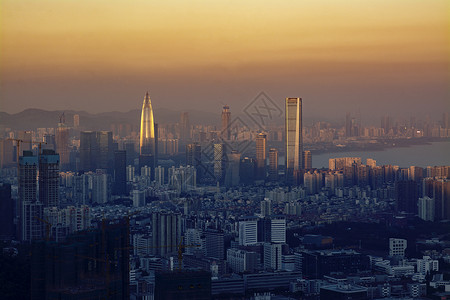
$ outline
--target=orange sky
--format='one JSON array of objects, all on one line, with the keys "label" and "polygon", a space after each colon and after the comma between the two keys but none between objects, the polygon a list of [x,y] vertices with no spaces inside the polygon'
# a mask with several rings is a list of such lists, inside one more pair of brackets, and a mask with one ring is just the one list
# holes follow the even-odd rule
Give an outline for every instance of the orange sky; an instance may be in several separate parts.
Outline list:
[{"label": "orange sky", "polygon": [[[0,0],[1,6],[0,66],[1,72],[0,111],[16,112],[25,108],[105,110],[103,103],[108,99],[111,109],[128,110],[138,107],[146,90],[150,89],[153,101],[156,95],[168,107],[185,107],[205,104],[205,109],[211,110],[222,101],[230,103],[251,97],[263,90],[276,97],[295,96],[314,98],[318,108],[339,96],[351,104],[374,100],[366,94],[384,88],[387,94],[378,95],[385,97],[390,95],[398,101],[410,101],[412,95],[403,92],[409,86],[423,85],[421,90],[440,106],[447,105],[449,98],[449,14],[450,8],[449,1],[397,0],[362,1],[358,0],[298,1],[196,1],[104,0]],[[329,86],[329,93],[316,90],[324,86]]]}]

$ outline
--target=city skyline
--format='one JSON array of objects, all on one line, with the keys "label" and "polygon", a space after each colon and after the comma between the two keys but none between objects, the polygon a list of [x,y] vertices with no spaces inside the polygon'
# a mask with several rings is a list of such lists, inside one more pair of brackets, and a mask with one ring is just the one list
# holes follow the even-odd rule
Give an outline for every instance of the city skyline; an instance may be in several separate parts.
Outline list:
[{"label": "city skyline", "polygon": [[[379,1],[370,5],[354,1],[342,5],[338,2],[326,1],[311,3],[286,2],[282,5],[270,1],[263,3],[237,3],[219,2],[210,5],[195,1],[188,5],[175,1],[156,3],[138,2],[134,5],[126,5],[122,0],[107,4],[99,0],[86,2],[68,1],[61,3],[48,0],[37,2],[25,1],[2,1],[1,58],[1,110],[12,113],[31,107],[62,110],[71,109],[103,112],[106,101],[110,110],[128,111],[134,108],[142,90],[147,90],[168,109],[198,107],[207,112],[215,111],[218,105],[226,103],[238,110],[263,89],[280,104],[287,95],[299,95],[312,101],[308,102],[310,115],[329,117],[335,113],[344,114],[351,107],[367,114],[388,111],[394,114],[428,113],[432,115],[448,108],[448,87],[448,1],[425,2],[421,1]],[[123,19],[123,15],[132,16],[127,22],[115,22]]]}]

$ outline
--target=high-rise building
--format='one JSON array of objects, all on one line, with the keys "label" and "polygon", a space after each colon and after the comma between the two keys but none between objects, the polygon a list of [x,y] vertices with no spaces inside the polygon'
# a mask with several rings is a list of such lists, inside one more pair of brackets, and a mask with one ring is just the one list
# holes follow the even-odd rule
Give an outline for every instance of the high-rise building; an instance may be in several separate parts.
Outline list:
[{"label": "high-rise building", "polygon": [[65,170],[69,169],[70,158],[69,157],[70,152],[69,147],[69,129],[66,125],[65,122],[65,118],[64,113],[60,118],[60,123],[59,121],[58,126],[56,129],[56,152],[59,154],[60,158],[60,168],[61,170]]},{"label": "high-rise building", "polygon": [[38,157],[34,156],[31,151],[24,151],[23,156],[19,157],[19,176],[18,183],[19,205],[19,209],[20,223],[18,229],[21,240],[29,242],[42,238],[44,233],[44,223],[38,219],[43,219],[43,204],[37,201],[37,189]]},{"label": "high-rise building", "polygon": [[214,151],[214,166],[213,164],[214,172],[214,176],[216,181],[219,182],[223,182],[225,174],[226,160],[226,153],[225,144],[219,143],[217,143],[213,145]]},{"label": "high-rise building", "polygon": [[101,169],[97,169],[92,178],[92,202],[100,204],[104,204],[108,202],[110,199],[111,192],[110,187],[110,176],[111,175],[107,174],[106,170]]},{"label": "high-rise building", "polygon": [[18,139],[26,143],[20,143],[20,148],[22,149],[17,149],[17,150],[21,156],[23,150],[24,151],[32,151],[32,142],[31,144],[32,138],[32,132],[30,131],[19,131],[18,134]]},{"label": "high-rise building", "polygon": [[187,144],[186,147],[186,165],[194,166],[196,169],[201,162],[201,145],[197,143],[193,143],[191,144]]},{"label": "high-rise building", "polygon": [[426,196],[422,198],[419,198],[418,203],[418,215],[422,220],[429,221],[434,221],[435,219],[435,199]]},{"label": "high-rise building", "polygon": [[225,185],[228,187],[235,186],[239,185],[240,181],[240,162],[241,154],[235,150],[234,151],[233,149],[231,153],[227,155],[228,159],[228,163],[226,169]]},{"label": "high-rise building", "polygon": [[126,178],[126,154],[127,154],[125,150],[117,150],[115,151],[114,152],[114,180],[113,193],[116,195],[126,195],[127,193]]},{"label": "high-rise building", "polygon": [[59,207],[59,178],[60,156],[53,151],[54,150],[44,149],[42,154],[39,157],[39,201],[46,207]]},{"label": "high-rise building", "polygon": [[302,127],[302,98],[286,98],[285,119],[285,126],[286,136],[285,140],[286,150],[286,173],[288,182],[292,183],[299,176],[301,171],[303,168],[303,150]]},{"label": "high-rise building", "polygon": [[408,181],[404,180],[395,182],[396,207],[397,212],[403,211],[409,213],[417,213],[418,211],[417,202],[418,204],[418,184],[414,181],[410,180]]},{"label": "high-rise building", "polygon": [[189,113],[187,112],[182,112],[180,116],[180,140],[183,142],[190,140],[191,136],[190,124],[189,117]]},{"label": "high-rise building", "polygon": [[13,240],[15,235],[14,230],[14,204],[13,200],[11,196],[11,185],[4,183],[0,183],[0,240]]},{"label": "high-rise building", "polygon": [[240,173],[241,183],[246,184],[253,184],[254,179],[255,175],[255,163],[254,159],[246,157],[245,157],[241,159],[240,168]]},{"label": "high-rise building", "polygon": [[153,246],[152,251],[154,255],[164,256],[170,254],[174,254],[177,250],[177,246],[180,242],[181,238],[181,215],[179,214],[160,212],[153,212],[152,215],[152,244]]},{"label": "high-rise building", "polygon": [[81,170],[86,172],[89,171],[94,171],[97,169],[106,169],[110,174],[113,172],[114,160],[113,147],[112,132],[108,131],[84,131],[80,133],[80,158]]},{"label": "high-rise building", "polygon": [[3,168],[10,167],[14,166],[15,155],[14,150],[13,141],[11,140],[2,139],[1,141],[0,139],[0,168]]},{"label": "high-rise building", "polygon": [[305,150],[307,151],[303,151],[303,165],[305,170],[311,170],[312,168],[312,156],[311,151]]},{"label": "high-rise building", "polygon": [[208,229],[204,232],[205,236],[206,252],[206,256],[209,257],[218,259],[222,260],[225,259],[224,235],[224,232],[220,230],[210,229]]},{"label": "high-rise building", "polygon": [[79,128],[80,124],[80,116],[77,114],[76,113],[73,117],[74,128],[77,129]]},{"label": "high-rise building", "polygon": [[267,138],[266,134],[262,133],[259,133],[256,138],[256,173],[257,179],[265,179],[266,171],[265,172],[266,160],[266,150]]},{"label": "high-rise building", "polygon": [[156,165],[157,145],[157,128],[155,131],[155,125],[152,106],[150,98],[148,92],[147,92],[145,96],[142,108],[141,116],[140,135],[140,166],[144,166],[147,165],[153,169]]},{"label": "high-rise building", "polygon": [[239,222],[239,245],[246,246],[256,244],[258,241],[258,218],[253,216],[248,216],[250,217],[245,217],[240,219]]},{"label": "high-rise building", "polygon": [[277,149],[273,148],[272,147],[269,151],[269,171],[268,169],[269,179],[271,181],[277,181],[278,179],[278,153]]},{"label": "high-rise building", "polygon": [[269,270],[281,270],[282,268],[282,244],[274,243],[264,243],[264,269]]},{"label": "high-rise building", "polygon": [[222,123],[221,138],[225,140],[230,140],[231,138],[231,130],[230,126],[231,118],[231,112],[229,111],[229,107],[228,105],[224,105],[221,117],[222,119]]},{"label": "high-rise building", "polygon": [[270,199],[269,198],[265,198],[261,203],[260,205],[261,207],[261,216],[265,217],[267,216],[271,216],[273,214],[272,209],[272,204]]}]

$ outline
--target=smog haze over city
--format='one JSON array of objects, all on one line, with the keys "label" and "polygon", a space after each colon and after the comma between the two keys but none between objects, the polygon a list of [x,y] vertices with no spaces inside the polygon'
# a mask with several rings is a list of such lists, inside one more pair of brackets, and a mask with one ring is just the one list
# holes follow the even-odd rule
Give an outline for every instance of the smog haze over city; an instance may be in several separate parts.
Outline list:
[{"label": "smog haze over city", "polygon": [[450,299],[450,1],[388,0],[247,1],[55,0],[0,0],[0,299],[74,299],[160,300],[164,299],[327,300]]}]

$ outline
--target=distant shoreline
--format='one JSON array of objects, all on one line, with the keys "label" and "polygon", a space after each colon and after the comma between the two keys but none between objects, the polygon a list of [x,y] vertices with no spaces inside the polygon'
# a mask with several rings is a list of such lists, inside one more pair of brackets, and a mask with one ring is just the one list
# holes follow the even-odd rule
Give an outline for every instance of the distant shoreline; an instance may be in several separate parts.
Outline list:
[{"label": "distant shoreline", "polygon": [[[391,148],[404,148],[413,146],[418,145],[430,145],[435,142],[450,142],[450,138],[412,138],[408,139],[384,139],[380,140],[376,143],[362,143],[364,144],[352,143],[347,145],[343,147],[338,146],[329,144],[322,144],[323,148],[319,149],[314,149],[314,147],[317,147],[317,144],[312,144],[310,150],[313,155],[327,154],[330,153],[353,152],[361,152],[380,151],[384,151]],[[305,145],[305,149],[308,149],[309,145]]]}]

